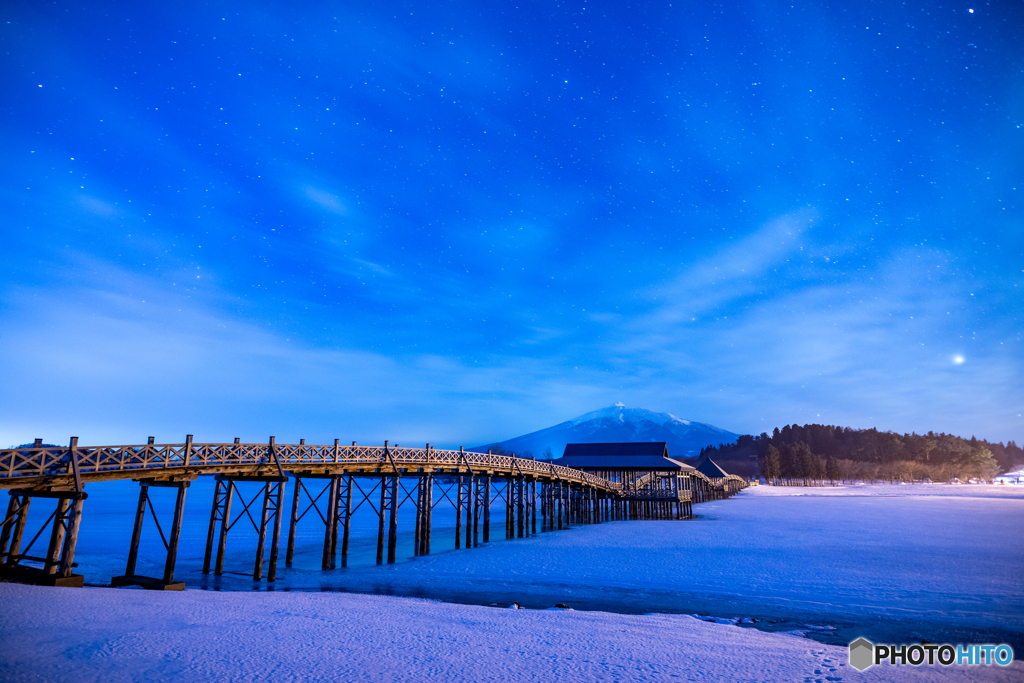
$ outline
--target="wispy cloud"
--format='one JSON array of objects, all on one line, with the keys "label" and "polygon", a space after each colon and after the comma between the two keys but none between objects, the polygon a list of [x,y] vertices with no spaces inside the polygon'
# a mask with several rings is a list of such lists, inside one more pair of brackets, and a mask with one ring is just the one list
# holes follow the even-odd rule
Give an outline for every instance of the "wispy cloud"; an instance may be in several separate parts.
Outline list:
[{"label": "wispy cloud", "polygon": [[654,318],[643,318],[640,325],[664,325],[692,319],[731,301],[762,291],[765,285],[760,279],[772,269],[784,263],[787,257],[801,248],[803,235],[813,224],[815,213],[810,210],[802,210],[775,220],[748,236],[684,267],[684,272],[672,281],[651,290],[647,295],[662,302]]}]

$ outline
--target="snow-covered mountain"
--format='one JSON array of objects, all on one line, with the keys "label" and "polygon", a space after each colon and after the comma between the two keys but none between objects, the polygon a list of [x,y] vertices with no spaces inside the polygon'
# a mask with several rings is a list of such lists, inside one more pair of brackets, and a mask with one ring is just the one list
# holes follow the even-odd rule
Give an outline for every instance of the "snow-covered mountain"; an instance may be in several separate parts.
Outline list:
[{"label": "snow-covered mountain", "polygon": [[[528,434],[471,449],[480,453],[498,447],[517,454],[531,453],[538,459],[561,456],[567,443],[590,443],[644,441],[666,441],[670,455],[680,457],[696,457],[704,446],[735,442],[739,435],[711,425],[679,418],[669,413],[658,413],[640,408],[627,408],[620,402],[612,406],[588,413],[557,425]],[[551,455],[545,455],[548,448]]]}]

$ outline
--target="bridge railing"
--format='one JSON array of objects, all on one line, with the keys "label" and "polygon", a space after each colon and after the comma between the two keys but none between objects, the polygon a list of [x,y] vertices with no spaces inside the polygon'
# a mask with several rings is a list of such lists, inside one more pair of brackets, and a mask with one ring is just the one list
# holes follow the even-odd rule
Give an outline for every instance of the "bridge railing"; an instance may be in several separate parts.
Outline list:
[{"label": "bridge railing", "polygon": [[80,476],[124,473],[126,478],[140,473],[182,468],[215,470],[222,468],[281,465],[282,470],[339,464],[408,467],[439,467],[470,470],[502,470],[514,474],[550,477],[612,491],[619,490],[621,485],[578,470],[545,462],[504,455],[426,448],[289,444],[253,444],[231,443],[196,444],[187,442],[179,444],[154,444],[107,446],[29,447],[0,450],[0,487],[9,488],[19,479],[65,476],[72,474],[72,459],[76,460]]}]

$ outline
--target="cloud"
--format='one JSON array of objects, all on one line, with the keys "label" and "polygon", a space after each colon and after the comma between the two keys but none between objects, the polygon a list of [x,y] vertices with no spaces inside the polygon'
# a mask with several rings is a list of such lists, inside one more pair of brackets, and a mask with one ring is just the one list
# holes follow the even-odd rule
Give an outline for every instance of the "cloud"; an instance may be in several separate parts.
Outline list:
[{"label": "cloud", "polygon": [[589,371],[564,379],[560,369],[536,360],[508,357],[482,362],[429,353],[387,355],[360,347],[315,347],[270,321],[244,320],[222,309],[231,299],[213,292],[172,292],[162,282],[105,265],[104,280],[83,281],[73,293],[24,288],[8,291],[4,304],[14,319],[0,338],[0,360],[10,390],[0,400],[0,444],[21,443],[36,436],[59,441],[76,434],[86,443],[136,443],[152,434],[165,441],[181,440],[187,432],[204,441],[264,439],[272,433],[283,442],[300,438],[431,443],[440,446],[475,445],[544,427],[551,412],[567,418],[600,399],[599,383]]},{"label": "cloud", "polygon": [[731,301],[761,291],[763,286],[760,280],[771,268],[784,262],[788,256],[801,248],[803,235],[813,224],[815,213],[811,210],[802,210],[775,220],[740,241],[685,267],[684,272],[674,280],[649,292],[648,296],[664,302],[652,319],[643,319],[641,325],[663,325],[689,320]]},{"label": "cloud", "polygon": [[[941,431],[1007,440],[1024,425],[1018,417],[1024,373],[1012,347],[1000,342],[1014,337],[1011,321],[980,320],[971,311],[974,299],[959,275],[934,266],[947,262],[945,254],[917,249],[912,254],[897,250],[875,269],[836,274],[825,272],[728,310],[728,315],[693,323],[677,313],[675,302],[632,322],[626,334],[606,346],[606,354],[634,374],[658,377],[647,392],[677,410],[732,429],[755,431],[793,422],[820,422],[903,431]],[[712,273],[725,292],[713,291],[709,299],[719,305],[746,294],[743,254],[759,253],[752,270],[763,272],[789,252],[782,247],[767,256],[750,247],[776,245],[768,230],[728,252],[727,265],[716,271],[706,262],[697,265],[685,286],[702,293],[701,282]],[[950,361],[958,353],[972,359],[958,365]],[[973,331],[984,328],[985,340],[973,335]]]},{"label": "cloud", "polygon": [[348,210],[342,203],[339,197],[330,193],[311,186],[305,186],[304,191],[305,195],[314,202],[321,207],[332,213],[343,216],[348,214]]}]

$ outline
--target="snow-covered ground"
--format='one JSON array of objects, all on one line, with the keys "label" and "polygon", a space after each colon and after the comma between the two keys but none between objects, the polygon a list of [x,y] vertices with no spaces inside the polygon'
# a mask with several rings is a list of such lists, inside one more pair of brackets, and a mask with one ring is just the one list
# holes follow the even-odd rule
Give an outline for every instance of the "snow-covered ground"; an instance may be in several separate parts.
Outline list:
[{"label": "snow-covered ground", "polygon": [[0,584],[0,679],[12,683],[23,681],[517,681],[839,681],[1019,681],[1024,667],[919,668],[882,666],[860,673],[848,667],[846,648],[824,645],[793,635],[763,633],[677,615],[621,615],[598,612],[511,610],[410,599],[328,593],[223,593],[195,591],[171,594],[98,588],[72,591]]},{"label": "snow-covered ground", "polygon": [[[93,588],[82,590],[0,586],[0,680],[147,680],[177,675],[183,680],[274,678],[352,680],[800,680],[1022,680],[1024,667],[949,669],[874,668],[862,674],[847,668],[844,644],[861,635],[877,642],[1011,643],[1024,654],[1024,538],[1019,532],[1024,513],[1024,489],[1002,486],[900,485],[805,488],[752,487],[733,499],[697,505],[698,520],[686,522],[621,522],[582,527],[468,550],[441,552],[395,565],[331,571],[289,570],[279,587],[327,589],[408,597],[304,592],[219,592],[191,590],[179,595]],[[578,611],[509,610],[478,606],[515,601],[536,609],[564,602]],[[759,619],[753,628],[701,621],[686,615],[703,613],[721,620]]]}]

